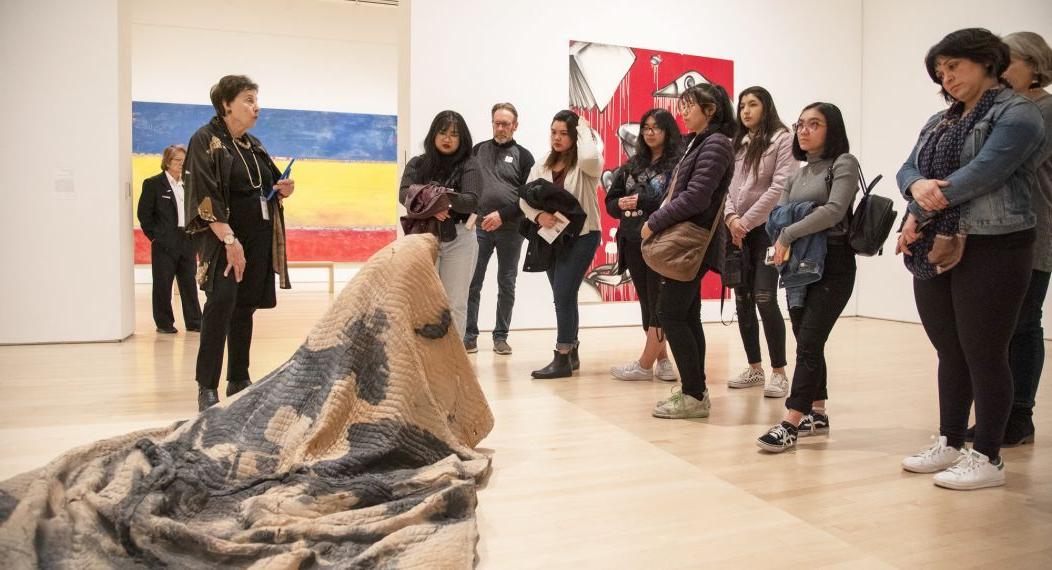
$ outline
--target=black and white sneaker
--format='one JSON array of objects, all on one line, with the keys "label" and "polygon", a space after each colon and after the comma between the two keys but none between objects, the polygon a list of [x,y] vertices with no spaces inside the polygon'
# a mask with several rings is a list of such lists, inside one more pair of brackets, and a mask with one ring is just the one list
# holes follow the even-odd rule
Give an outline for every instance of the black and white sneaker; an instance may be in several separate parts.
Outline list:
[{"label": "black and white sneaker", "polygon": [[764,435],[757,439],[757,446],[766,451],[774,453],[780,453],[796,447],[798,432],[798,428],[786,421],[782,421],[779,425],[774,426]]},{"label": "black and white sneaker", "polygon": [[798,428],[798,437],[804,437],[820,435],[828,435],[829,431],[829,419],[828,415],[812,411],[812,413],[804,416]]}]

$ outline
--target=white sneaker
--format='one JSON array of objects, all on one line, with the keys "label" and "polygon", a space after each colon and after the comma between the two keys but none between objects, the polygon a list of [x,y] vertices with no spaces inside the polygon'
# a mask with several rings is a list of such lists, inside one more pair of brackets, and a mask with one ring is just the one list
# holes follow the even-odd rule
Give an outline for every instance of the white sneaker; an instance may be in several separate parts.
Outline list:
[{"label": "white sneaker", "polygon": [[946,445],[947,440],[945,436],[932,436],[933,443],[930,447],[902,460],[902,466],[904,470],[916,473],[935,473],[949,468],[961,459],[961,450]]},{"label": "white sneaker", "polygon": [[785,374],[781,373],[773,372],[764,387],[764,397],[779,398],[785,397],[788,393],[789,381]]},{"label": "white sneaker", "polygon": [[750,387],[764,385],[765,381],[765,375],[763,371],[754,369],[750,366],[737,376],[728,381],[728,387],[737,389]]},{"label": "white sneaker", "polygon": [[999,458],[997,464],[992,463],[987,456],[973,449],[960,452],[960,459],[953,466],[942,472],[936,474],[933,479],[935,485],[953,490],[970,490],[1005,485],[1005,468],[1003,460]]},{"label": "white sneaker", "polygon": [[653,417],[671,419],[704,418],[709,416],[711,404],[707,390],[701,401],[689,395],[683,393],[678,389],[673,389],[672,394],[668,399],[657,403],[652,412]]},{"label": "white sneaker", "polygon": [[610,368],[610,374],[615,378],[626,381],[648,381],[653,379],[653,369],[645,369],[640,366],[638,361],[634,361],[626,365]]},{"label": "white sneaker", "polygon": [[671,360],[667,359],[659,359],[656,364],[656,368],[655,377],[660,380],[668,382],[674,382],[678,379]]}]

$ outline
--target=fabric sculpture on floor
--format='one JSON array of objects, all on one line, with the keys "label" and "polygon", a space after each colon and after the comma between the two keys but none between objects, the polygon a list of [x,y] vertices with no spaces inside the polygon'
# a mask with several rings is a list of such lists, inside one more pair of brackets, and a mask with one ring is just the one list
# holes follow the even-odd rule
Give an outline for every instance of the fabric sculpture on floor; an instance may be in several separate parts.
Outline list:
[{"label": "fabric sculpture on floor", "polygon": [[0,566],[7,568],[190,568],[213,567],[246,568],[472,568],[478,536],[475,518],[476,489],[489,473],[489,458],[473,449],[490,431],[494,420],[459,338],[454,334],[447,300],[434,267],[438,242],[430,235],[405,237],[377,252],[339,296],[292,358],[251,388],[182,424],[128,434],[74,449],[44,467],[0,483]]}]

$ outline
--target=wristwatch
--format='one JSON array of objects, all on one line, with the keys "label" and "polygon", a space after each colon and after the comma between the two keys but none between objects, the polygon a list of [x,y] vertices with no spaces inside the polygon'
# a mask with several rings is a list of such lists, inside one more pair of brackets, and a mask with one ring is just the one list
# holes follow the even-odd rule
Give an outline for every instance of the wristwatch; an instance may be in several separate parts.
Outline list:
[{"label": "wristwatch", "polygon": [[224,236],[222,241],[226,245],[232,245],[238,240],[233,233],[229,233]]}]

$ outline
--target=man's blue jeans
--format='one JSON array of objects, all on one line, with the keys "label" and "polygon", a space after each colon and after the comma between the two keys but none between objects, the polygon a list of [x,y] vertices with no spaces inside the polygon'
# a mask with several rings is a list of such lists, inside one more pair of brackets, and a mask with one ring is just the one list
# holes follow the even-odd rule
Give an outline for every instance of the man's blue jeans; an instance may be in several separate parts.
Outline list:
[{"label": "man's blue jeans", "polygon": [[464,341],[475,342],[479,334],[478,325],[478,316],[481,292],[489,261],[495,249],[497,254],[497,274],[498,294],[495,326],[492,335],[494,341],[507,341],[515,299],[515,287],[518,270],[518,264],[524,239],[518,232],[510,228],[502,228],[492,232],[476,229],[478,244],[478,258],[469,290],[466,331]]}]

